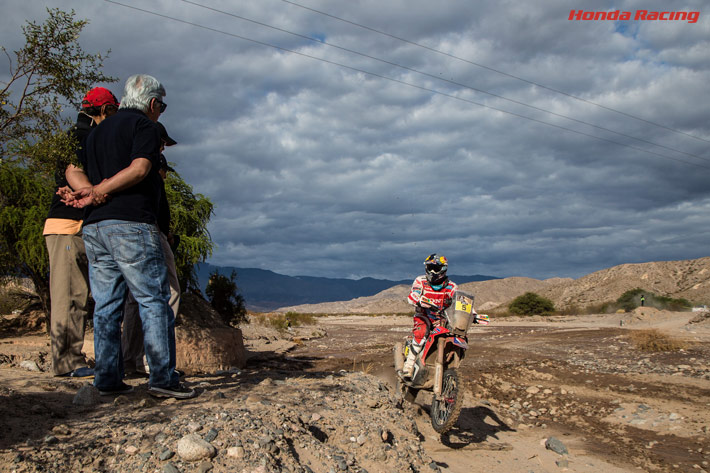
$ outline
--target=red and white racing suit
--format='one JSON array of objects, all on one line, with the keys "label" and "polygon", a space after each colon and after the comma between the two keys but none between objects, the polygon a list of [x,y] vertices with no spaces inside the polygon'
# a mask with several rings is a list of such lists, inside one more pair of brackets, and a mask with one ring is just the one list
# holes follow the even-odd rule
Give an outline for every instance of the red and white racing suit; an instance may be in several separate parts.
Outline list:
[{"label": "red and white racing suit", "polygon": [[427,280],[425,274],[416,278],[413,283],[408,299],[408,303],[414,305],[416,308],[413,320],[414,324],[413,333],[414,342],[417,346],[421,346],[433,325],[438,325],[441,318],[441,312],[452,304],[457,289],[457,285],[448,279],[439,290],[434,289]]}]

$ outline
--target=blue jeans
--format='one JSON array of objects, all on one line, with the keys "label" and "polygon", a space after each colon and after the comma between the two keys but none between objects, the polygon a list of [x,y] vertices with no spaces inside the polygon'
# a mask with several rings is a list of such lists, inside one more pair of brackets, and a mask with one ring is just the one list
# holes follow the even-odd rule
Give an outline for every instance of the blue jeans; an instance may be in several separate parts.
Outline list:
[{"label": "blue jeans", "polygon": [[175,387],[180,382],[175,370],[175,317],[169,304],[170,294],[166,265],[159,236],[159,230],[156,225],[120,220],[105,220],[83,226],[83,238],[89,263],[89,275],[92,294],[96,303],[94,311],[94,342],[96,363],[94,385],[101,390],[121,386],[123,375],[123,363],[121,351],[121,334],[122,308],[128,287],[138,303],[144,335],[144,344],[150,372],[150,387]]}]

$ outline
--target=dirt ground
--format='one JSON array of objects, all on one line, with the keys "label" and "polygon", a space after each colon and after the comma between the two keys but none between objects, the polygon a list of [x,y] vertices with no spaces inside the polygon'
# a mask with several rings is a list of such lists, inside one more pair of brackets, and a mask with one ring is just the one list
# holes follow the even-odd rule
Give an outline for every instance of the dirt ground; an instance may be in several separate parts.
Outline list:
[{"label": "dirt ground", "polygon": [[[493,320],[489,326],[475,326],[469,334],[470,349],[461,369],[467,385],[466,403],[456,428],[441,440],[428,425],[427,397],[420,394],[416,402],[422,405],[417,422],[425,436],[424,447],[435,460],[447,464],[450,472],[469,472],[473,464],[482,471],[500,472],[521,471],[710,471],[710,320],[689,325],[695,314],[638,309],[631,314]],[[339,340],[337,345],[321,340],[295,350],[290,356],[304,355],[318,358],[331,369],[364,369],[393,383],[390,355],[391,343],[409,332],[409,320],[402,317],[348,317],[327,317],[323,322],[331,341]],[[673,352],[650,353],[636,349],[629,336],[635,331],[656,329],[674,339],[685,342],[686,348]],[[540,446],[550,436],[561,440],[570,452],[560,468],[556,463],[559,459]]]},{"label": "dirt ground", "polygon": [[[43,333],[0,334],[0,471],[233,471],[256,472],[285,471],[400,471],[406,464],[411,471],[564,472],[710,471],[710,319],[690,324],[697,314],[638,309],[631,314],[492,320],[490,326],[475,326],[469,333],[470,348],[461,369],[466,389],[465,404],[456,427],[442,438],[429,426],[427,393],[420,393],[414,406],[397,406],[394,398],[391,347],[408,333],[412,320],[407,317],[330,316],[317,319],[321,337],[305,337],[317,328],[305,326],[295,337],[264,335],[264,328],[243,326],[248,349],[254,354],[245,371],[189,377],[185,381],[202,392],[198,398],[180,403],[152,400],[145,392],[145,380],[130,380],[138,388],[134,397],[120,396],[91,409],[71,407],[71,399],[85,382],[55,378],[48,373],[48,339]],[[214,423],[219,453],[209,462],[172,461],[170,470],[161,452],[186,432],[204,433]],[[663,352],[646,352],[635,347],[631,334],[654,328],[683,343],[683,349]],[[275,451],[259,432],[271,421],[293,429],[271,428],[270,437],[286,436],[285,445]],[[545,448],[545,441],[554,436],[569,450],[564,455]],[[379,432],[383,440],[392,432],[380,457],[375,443],[369,444],[372,432]],[[236,438],[248,451],[237,458],[225,453]],[[29,371],[26,360],[34,361],[41,371]],[[248,434],[258,438],[251,453]],[[90,337],[84,347],[92,355]],[[245,415],[262,422],[242,421]],[[295,437],[300,428],[308,438]]]}]

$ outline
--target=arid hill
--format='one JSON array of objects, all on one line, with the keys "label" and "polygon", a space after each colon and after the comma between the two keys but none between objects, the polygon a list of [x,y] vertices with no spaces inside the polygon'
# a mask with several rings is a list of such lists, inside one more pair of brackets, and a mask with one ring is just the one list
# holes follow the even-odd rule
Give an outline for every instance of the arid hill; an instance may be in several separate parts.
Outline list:
[{"label": "arid hill", "polygon": [[710,256],[698,259],[621,265],[595,272],[573,281],[550,287],[539,293],[553,300],[558,308],[572,306],[585,307],[615,300],[626,291],[638,288],[660,295],[675,298],[684,298],[694,303],[705,304],[710,303]]},{"label": "arid hill", "polygon": [[[710,256],[701,259],[633,264],[626,264],[595,272],[578,279],[554,278],[545,280],[517,277],[460,284],[462,290],[475,295],[477,309],[482,312],[506,305],[516,297],[527,292],[534,292],[552,300],[559,310],[573,306],[581,308],[614,301],[628,290],[640,288],[659,295],[675,298],[684,298],[696,304],[710,304]],[[348,313],[359,314],[407,313],[413,310],[406,302],[409,286],[399,285],[372,296],[359,298],[348,301],[293,306],[281,308],[279,312],[293,311],[306,313],[343,314]]]}]

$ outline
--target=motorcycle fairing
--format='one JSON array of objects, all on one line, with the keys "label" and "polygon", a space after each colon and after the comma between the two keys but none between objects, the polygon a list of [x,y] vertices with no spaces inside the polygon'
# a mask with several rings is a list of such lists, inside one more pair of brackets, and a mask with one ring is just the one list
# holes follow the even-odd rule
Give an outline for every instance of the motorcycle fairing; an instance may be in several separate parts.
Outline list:
[{"label": "motorcycle fairing", "polygon": [[464,349],[468,349],[468,344],[465,340],[458,337],[454,336],[452,342],[455,345],[460,347]]},{"label": "motorcycle fairing", "polygon": [[434,344],[436,337],[450,333],[448,329],[442,326],[436,326],[430,333],[427,338],[426,344],[422,350],[420,356],[422,361],[425,361],[429,353],[429,351]]}]

